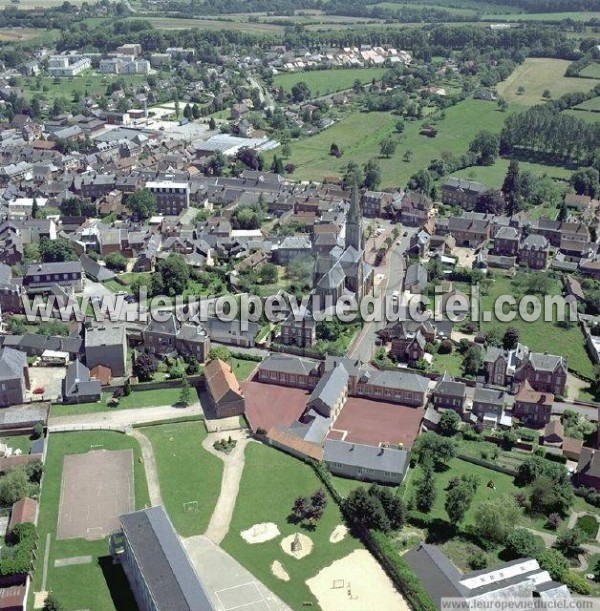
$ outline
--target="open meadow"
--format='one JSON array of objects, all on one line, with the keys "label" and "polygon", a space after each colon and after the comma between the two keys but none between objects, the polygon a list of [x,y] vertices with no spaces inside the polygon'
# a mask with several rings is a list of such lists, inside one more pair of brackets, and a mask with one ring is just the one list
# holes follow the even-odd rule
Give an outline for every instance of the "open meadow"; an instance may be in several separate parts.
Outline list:
[{"label": "open meadow", "polygon": [[350,68],[346,69],[318,70],[280,74],[274,77],[274,86],[278,88],[282,86],[284,90],[289,93],[294,85],[300,82],[305,82],[309,88],[313,97],[324,95],[334,92],[352,88],[355,81],[359,80],[362,84],[369,83],[374,79],[379,80],[386,71],[386,68]]},{"label": "open meadow", "polygon": [[547,89],[554,99],[566,93],[575,92],[588,92],[594,87],[595,83],[592,79],[565,77],[565,71],[571,62],[567,60],[544,58],[528,58],[514,70],[512,74],[504,81],[497,85],[498,94],[510,103],[521,106],[530,106],[544,102],[542,95]]}]

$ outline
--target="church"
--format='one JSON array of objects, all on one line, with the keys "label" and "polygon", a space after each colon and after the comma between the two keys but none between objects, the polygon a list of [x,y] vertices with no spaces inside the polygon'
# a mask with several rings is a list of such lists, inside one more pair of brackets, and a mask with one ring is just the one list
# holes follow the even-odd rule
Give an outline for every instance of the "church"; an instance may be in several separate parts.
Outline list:
[{"label": "church", "polygon": [[352,189],[350,205],[345,224],[345,238],[343,242],[336,245],[326,254],[321,254],[317,256],[314,275],[315,294],[317,295],[321,311],[330,304],[334,305],[343,295],[354,296],[358,302],[373,289],[373,268],[364,261],[364,253],[362,217],[357,186]]}]

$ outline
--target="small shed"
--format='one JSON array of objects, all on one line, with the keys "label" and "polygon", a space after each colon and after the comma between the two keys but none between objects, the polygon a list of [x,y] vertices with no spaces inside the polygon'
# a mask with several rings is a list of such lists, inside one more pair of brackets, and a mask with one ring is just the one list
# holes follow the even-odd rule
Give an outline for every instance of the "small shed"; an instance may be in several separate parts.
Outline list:
[{"label": "small shed", "polygon": [[47,349],[43,351],[41,357],[41,361],[43,365],[48,365],[67,366],[69,359],[69,353],[64,351],[60,351]]}]

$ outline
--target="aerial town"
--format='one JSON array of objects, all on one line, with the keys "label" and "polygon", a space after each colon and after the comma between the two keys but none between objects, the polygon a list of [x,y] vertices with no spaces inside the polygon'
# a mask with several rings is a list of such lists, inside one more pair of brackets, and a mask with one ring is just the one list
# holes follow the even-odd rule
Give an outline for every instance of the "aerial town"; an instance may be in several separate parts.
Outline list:
[{"label": "aerial town", "polygon": [[411,2],[201,0],[0,1],[0,611],[387,611],[535,607],[600,610],[600,0],[418,0]]}]

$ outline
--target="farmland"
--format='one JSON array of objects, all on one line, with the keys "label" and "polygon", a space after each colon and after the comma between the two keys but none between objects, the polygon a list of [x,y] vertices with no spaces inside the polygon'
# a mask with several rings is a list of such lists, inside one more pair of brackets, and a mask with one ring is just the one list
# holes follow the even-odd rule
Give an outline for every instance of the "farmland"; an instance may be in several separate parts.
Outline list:
[{"label": "farmland", "polygon": [[591,64],[583,69],[580,73],[580,77],[590,78],[595,79],[600,79],[600,63],[596,62]]},{"label": "farmland", "polygon": [[274,84],[277,88],[282,87],[285,91],[289,93],[294,85],[300,82],[305,82],[309,88],[313,96],[325,95],[333,92],[350,89],[357,79],[363,84],[371,82],[374,79],[380,79],[387,70],[384,68],[352,68],[348,69],[322,70],[277,75],[274,79]]},{"label": "farmland", "polygon": [[504,81],[498,84],[497,88],[498,94],[511,104],[522,106],[530,106],[544,102],[542,94],[548,90],[554,99],[566,93],[575,92],[589,92],[595,85],[594,80],[582,78],[564,77],[565,71],[570,64],[568,60],[541,58],[528,58]]},{"label": "farmland", "polygon": [[[404,134],[398,137],[398,146],[395,154],[388,159],[379,159],[382,175],[382,188],[405,184],[411,175],[445,152],[460,154],[465,151],[470,140],[481,130],[499,131],[507,114],[500,112],[495,104],[479,100],[468,99],[446,110],[446,116],[437,123],[438,135],[433,139],[419,134],[422,122],[407,122]],[[328,175],[341,175],[347,163],[352,160],[362,164],[371,159],[380,157],[380,141],[393,133],[398,116],[387,112],[376,112],[368,113],[352,112],[330,128],[316,135],[292,142],[290,161],[296,165],[294,179],[319,180]],[[329,155],[331,143],[337,143],[343,154],[340,159]],[[403,161],[404,154],[409,149],[412,153],[411,161]]]},{"label": "farmland", "polygon": [[539,13],[519,13],[497,14],[486,14],[482,16],[482,20],[492,20],[496,22],[509,21],[546,21],[559,22],[563,20],[583,21],[585,22],[600,18],[600,12],[596,11],[586,12],[580,12],[575,11],[571,12]]}]

